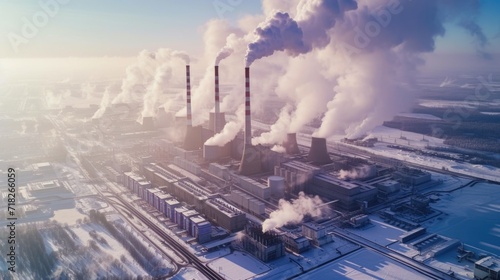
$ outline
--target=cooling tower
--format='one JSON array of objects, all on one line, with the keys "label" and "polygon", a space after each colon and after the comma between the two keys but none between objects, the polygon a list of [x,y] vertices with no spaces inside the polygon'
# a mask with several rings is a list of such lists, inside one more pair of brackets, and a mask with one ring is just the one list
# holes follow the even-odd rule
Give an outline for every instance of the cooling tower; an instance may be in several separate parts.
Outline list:
[{"label": "cooling tower", "polygon": [[324,164],[331,163],[332,161],[329,156],[327,149],[326,143],[326,139],[324,138],[320,138],[312,137],[311,146],[308,157],[308,161],[319,164]]},{"label": "cooling tower", "polygon": [[142,126],[143,130],[149,130],[149,131],[154,129],[154,122],[153,117],[143,117],[142,120]]},{"label": "cooling tower", "polygon": [[246,176],[254,174],[261,172],[261,160],[260,151],[256,147],[252,146],[251,141],[251,124],[250,85],[250,71],[249,67],[245,67],[245,120],[244,143],[244,148],[242,158],[239,169],[239,173]]},{"label": "cooling tower", "polygon": [[202,130],[201,126],[193,127],[192,123],[191,100],[190,74],[190,66],[186,64],[186,109],[187,113],[186,118],[186,133],[184,143],[184,149],[188,151],[201,149],[203,146]]},{"label": "cooling tower", "polygon": [[209,117],[208,129],[214,131],[214,134],[216,134],[220,132],[224,127],[226,123],[225,117],[225,113],[220,113],[210,112]]},{"label": "cooling tower", "polygon": [[287,138],[282,144],[286,151],[286,153],[290,155],[299,154],[300,152],[297,142],[296,135],[296,133],[289,133],[287,134]]}]

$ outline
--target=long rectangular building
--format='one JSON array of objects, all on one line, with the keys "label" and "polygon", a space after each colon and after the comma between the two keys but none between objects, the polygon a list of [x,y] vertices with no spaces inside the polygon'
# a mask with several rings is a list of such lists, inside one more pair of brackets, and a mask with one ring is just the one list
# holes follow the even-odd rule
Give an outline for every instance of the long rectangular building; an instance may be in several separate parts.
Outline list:
[{"label": "long rectangular building", "polygon": [[244,212],[228,203],[220,198],[213,198],[205,201],[205,205],[204,210],[205,216],[211,221],[228,230],[232,232],[238,231],[243,229],[247,222],[246,216]]},{"label": "long rectangular building", "polygon": [[362,203],[373,201],[376,197],[377,193],[377,189],[374,187],[365,183],[357,181],[345,181],[332,176],[328,174],[318,174],[313,177],[312,183],[308,184],[305,190],[306,193],[320,196],[329,200],[338,200],[337,205],[346,210],[354,210],[360,207]]}]

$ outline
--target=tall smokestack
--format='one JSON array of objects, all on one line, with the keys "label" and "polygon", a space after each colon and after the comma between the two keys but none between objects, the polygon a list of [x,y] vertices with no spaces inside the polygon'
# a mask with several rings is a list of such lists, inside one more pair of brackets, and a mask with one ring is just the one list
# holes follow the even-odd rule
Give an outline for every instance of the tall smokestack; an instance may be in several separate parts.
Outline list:
[{"label": "tall smokestack", "polygon": [[285,149],[286,153],[290,155],[299,154],[300,152],[297,142],[296,135],[296,133],[289,133],[287,134],[287,138],[283,143],[283,145]]},{"label": "tall smokestack", "polygon": [[311,144],[311,146],[308,157],[308,161],[319,164],[327,164],[332,162],[327,151],[326,140],[325,138],[320,138],[312,137]]},{"label": "tall smokestack", "polygon": [[261,168],[260,151],[256,147],[252,146],[251,141],[251,116],[250,93],[250,67],[245,67],[245,117],[244,140],[244,147],[242,159],[240,166],[239,171],[241,175],[250,175],[261,172]]},{"label": "tall smokestack", "polygon": [[187,113],[187,126],[189,127],[191,126],[192,128],[192,120],[191,101],[191,94],[190,75],[190,66],[188,65],[186,65],[186,89]]},{"label": "tall smokestack", "polygon": [[245,67],[245,125],[244,136],[245,134],[244,142],[245,146],[247,145],[251,145],[251,116],[250,95],[250,69],[249,67]]},{"label": "tall smokestack", "polygon": [[[219,114],[220,113],[220,109],[219,92],[219,68],[217,64],[214,68],[215,78],[215,114]],[[217,130],[217,122],[215,122],[215,130]]]},{"label": "tall smokestack", "polygon": [[186,64],[186,103],[187,101],[186,108],[187,112],[186,119],[187,123],[186,124],[186,134],[184,144],[184,150],[198,150],[203,147],[202,130],[201,126],[193,127],[192,122],[191,99],[190,71],[190,66]]}]

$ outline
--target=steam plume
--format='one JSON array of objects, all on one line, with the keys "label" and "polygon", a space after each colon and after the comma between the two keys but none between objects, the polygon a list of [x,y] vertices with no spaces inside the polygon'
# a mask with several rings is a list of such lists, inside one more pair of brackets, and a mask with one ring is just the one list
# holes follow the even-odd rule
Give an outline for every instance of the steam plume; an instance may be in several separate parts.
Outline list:
[{"label": "steam plume", "polygon": [[172,76],[172,71],[170,65],[164,64],[158,68],[154,78],[153,84],[149,87],[147,92],[144,97],[143,106],[142,117],[154,117],[155,115],[156,109],[158,105],[160,94],[164,93]]},{"label": "steam plume", "polygon": [[319,206],[323,203],[318,196],[312,197],[308,197],[301,191],[298,198],[293,200],[289,202],[283,199],[279,199],[279,209],[274,211],[270,213],[270,217],[263,222],[262,227],[263,232],[266,232],[282,226],[286,225],[290,223],[296,223],[301,222],[306,215],[310,215],[314,217],[318,217],[323,213]]},{"label": "steam plume", "polygon": [[290,55],[295,56],[309,52],[315,47],[323,47],[327,45],[329,40],[327,33],[335,24],[338,19],[342,18],[345,12],[357,8],[357,3],[353,0],[303,0],[298,3],[297,10],[297,21],[292,18],[288,13],[282,12],[277,12],[272,16],[267,18],[255,31],[257,39],[248,46],[246,58],[246,65],[250,66],[255,60],[272,55],[275,51],[285,51]]},{"label": "steam plume", "polygon": [[93,119],[97,119],[102,117],[107,109],[111,103],[111,99],[110,95],[109,88],[106,88],[106,89],[101,100],[101,102],[99,108],[94,114],[92,118]]},{"label": "steam plume", "polygon": [[182,59],[187,65],[190,64],[190,58],[188,54],[186,52],[182,51],[175,51],[171,54],[175,57]]},{"label": "steam plume", "polygon": [[351,179],[353,180],[366,178],[375,175],[376,172],[375,167],[367,165],[363,165],[363,166],[349,170],[340,170],[339,173],[339,179],[345,180],[346,179]]},{"label": "steam plume", "polygon": [[226,46],[222,48],[217,55],[215,60],[215,64],[216,66],[219,65],[220,61],[228,57],[234,52],[233,48],[229,47],[230,46]]},{"label": "steam plume", "polygon": [[208,139],[205,143],[206,145],[210,145],[223,146],[234,139],[238,133],[243,128],[244,120],[242,116],[244,115],[244,107],[240,106],[238,109],[237,114],[238,117],[234,120],[226,123],[224,127],[221,132]]}]

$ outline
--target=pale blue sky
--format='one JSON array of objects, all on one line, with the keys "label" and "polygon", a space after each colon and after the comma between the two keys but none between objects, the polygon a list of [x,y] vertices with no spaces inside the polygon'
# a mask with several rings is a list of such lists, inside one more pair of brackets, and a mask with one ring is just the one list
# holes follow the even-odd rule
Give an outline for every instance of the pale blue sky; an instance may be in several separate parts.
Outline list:
[{"label": "pale blue sky", "polygon": [[[23,17],[30,19],[41,10],[39,2],[48,2],[57,0],[0,0],[0,57],[49,57],[72,56],[134,56],[142,49],[154,50],[161,47],[166,47],[194,52],[200,51],[202,42],[201,26],[209,20],[220,17],[214,3],[240,3],[231,8],[222,15],[233,22],[245,15],[261,13],[261,1],[235,0],[167,0],[161,1],[117,0],[64,0],[69,3],[60,6],[60,11],[25,44],[19,45],[18,52],[15,52],[9,40],[9,34],[21,34],[23,25]],[[481,0],[483,8],[478,21],[490,39],[490,51],[500,50],[500,0]],[[438,39],[437,52],[466,53],[474,53],[474,48],[471,37],[462,30],[454,26],[448,26],[447,37]]]}]

